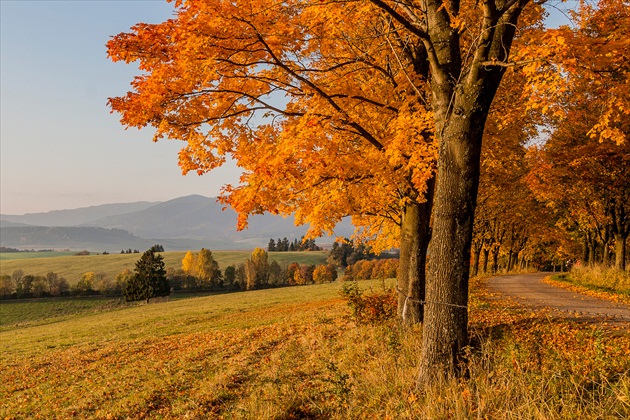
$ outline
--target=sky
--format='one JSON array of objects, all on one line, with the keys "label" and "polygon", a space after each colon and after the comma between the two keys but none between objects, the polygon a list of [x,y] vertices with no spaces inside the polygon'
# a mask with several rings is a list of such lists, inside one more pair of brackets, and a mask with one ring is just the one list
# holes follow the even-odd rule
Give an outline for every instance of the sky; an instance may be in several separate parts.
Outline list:
[{"label": "sky", "polygon": [[[173,15],[173,5],[163,0],[90,0],[58,1],[0,0],[0,214],[22,214],[91,206],[100,204],[142,201],[164,201],[191,194],[218,196],[222,185],[238,182],[239,169],[231,163],[202,177],[192,173],[183,177],[177,163],[177,154],[183,142],[163,140],[157,143],[151,142],[152,130],[125,129],[119,122],[119,115],[109,113],[106,98],[123,95],[129,90],[129,83],[138,72],[136,66],[110,62],[107,57],[105,45],[110,36],[126,31],[137,22],[159,23]],[[568,20],[556,12],[553,24]]]},{"label": "sky", "polygon": [[177,163],[177,154],[183,142],[164,140],[153,144],[151,130],[125,129],[119,122],[119,115],[110,113],[106,103],[108,97],[123,95],[129,90],[129,83],[138,72],[136,66],[109,62],[105,46],[110,36],[127,30],[137,22],[159,23],[172,16],[172,4],[162,0],[116,1],[14,1],[0,0],[0,8],[0,82],[0,214],[20,214],[81,207],[110,203],[142,201],[163,201],[191,194],[217,197],[223,184],[237,182],[239,173],[235,165],[201,176],[192,173],[183,177]]}]

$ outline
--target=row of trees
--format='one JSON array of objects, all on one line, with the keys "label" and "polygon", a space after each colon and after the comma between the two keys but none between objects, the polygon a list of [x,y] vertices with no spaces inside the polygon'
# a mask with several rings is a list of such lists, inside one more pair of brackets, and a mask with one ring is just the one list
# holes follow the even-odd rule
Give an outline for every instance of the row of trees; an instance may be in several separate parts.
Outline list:
[{"label": "row of trees", "polygon": [[396,278],[400,260],[393,258],[388,259],[368,260],[360,260],[351,265],[349,265],[345,268],[343,279],[347,281],[359,280]]},{"label": "row of trees", "polygon": [[87,272],[72,286],[63,278],[52,272],[44,276],[25,275],[21,270],[16,270],[11,276],[3,274],[0,285],[0,296],[4,298],[52,297],[78,295],[122,295],[128,301],[144,300],[159,296],[166,296],[173,290],[201,291],[214,290],[250,290],[266,288],[331,282],[337,280],[337,266],[332,264],[322,265],[309,265],[296,263],[281,264],[276,261],[269,261],[268,252],[257,247],[243,264],[227,266],[222,272],[211,251],[203,248],[198,252],[187,252],[182,260],[181,269],[165,268],[162,256],[155,252],[152,248],[145,252],[136,263],[135,270],[125,269],[113,279],[102,273]]},{"label": "row of trees", "polygon": [[63,296],[73,293],[78,294],[82,294],[80,287],[75,287],[71,288],[67,280],[53,272],[49,272],[44,276],[38,276],[26,274],[21,270],[15,270],[11,275],[5,274],[0,279],[0,297],[5,298],[21,298],[34,297],[57,296]]},{"label": "row of trees", "polygon": [[286,237],[282,239],[278,238],[276,242],[272,237],[269,241],[267,248],[267,252],[277,252],[300,251],[320,251],[322,248],[316,245],[315,239],[309,238],[305,238],[303,235],[299,240],[295,239],[290,242]]},{"label": "row of trees", "polygon": [[257,247],[243,264],[227,266],[223,272],[219,268],[218,263],[214,260],[210,251],[202,249],[198,254],[189,251],[182,261],[182,269],[168,269],[167,276],[174,290],[217,290],[221,289],[234,290],[251,290],[264,288],[288,286],[330,282],[337,279],[337,268],[332,265],[309,265],[296,263],[282,264],[276,261],[269,261],[269,252]]}]

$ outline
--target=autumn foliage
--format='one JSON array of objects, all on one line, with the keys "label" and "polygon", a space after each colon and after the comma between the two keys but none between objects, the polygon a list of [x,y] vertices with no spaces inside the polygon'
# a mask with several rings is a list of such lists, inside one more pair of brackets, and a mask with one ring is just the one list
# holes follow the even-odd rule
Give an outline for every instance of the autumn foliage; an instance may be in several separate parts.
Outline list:
[{"label": "autumn foliage", "polygon": [[[160,24],[138,24],[129,32],[114,36],[107,45],[111,60],[137,63],[143,74],[133,79],[131,91],[108,102],[126,127],[153,127],[155,140],[167,138],[185,142],[178,157],[182,171],[203,174],[233,158],[243,171],[239,184],[225,186],[221,199],[239,212],[238,228],[245,228],[248,215],[264,212],[295,216],[297,223],[310,223],[308,238],[331,232],[343,217],[352,216],[358,238],[371,241],[376,250],[400,246],[398,315],[407,323],[425,322],[421,381],[434,381],[442,367],[454,374],[467,345],[469,264],[478,272],[482,254],[497,272],[501,254],[505,257],[507,270],[525,266],[532,260],[565,258],[571,251],[567,230],[557,235],[553,226],[577,222],[566,218],[568,206],[553,204],[557,197],[545,197],[547,182],[557,182],[565,193],[573,189],[572,179],[557,174],[572,166],[595,169],[598,143],[618,154],[614,169],[624,165],[628,115],[628,1],[600,0],[595,7],[583,4],[573,14],[576,26],[544,29],[544,2],[517,0],[472,2],[427,0],[422,7],[385,0],[339,2],[246,0],[216,2],[177,1],[175,17]],[[614,239],[617,266],[623,269],[628,228],[625,192],[616,191],[599,200],[597,211]],[[580,131],[585,143],[576,160],[549,162],[549,153],[584,107],[592,118]],[[540,137],[540,128],[550,131],[549,150],[536,151],[531,145]],[[312,272],[299,269],[291,281],[308,283]],[[426,298],[442,305],[402,305],[405,301],[420,302]],[[246,273],[248,289],[263,283]],[[579,186],[580,194],[588,195],[586,184]],[[253,259],[245,273],[255,272]],[[432,256],[425,271],[426,253]],[[618,180],[626,174],[621,167]]]}]

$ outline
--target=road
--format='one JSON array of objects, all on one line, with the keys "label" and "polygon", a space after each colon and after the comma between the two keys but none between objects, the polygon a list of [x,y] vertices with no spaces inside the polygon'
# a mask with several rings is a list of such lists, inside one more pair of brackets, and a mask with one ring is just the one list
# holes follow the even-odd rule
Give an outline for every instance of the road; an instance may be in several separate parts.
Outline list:
[{"label": "road", "polygon": [[624,322],[630,322],[630,307],[563,289],[547,284],[541,281],[552,273],[532,273],[526,274],[499,276],[488,279],[486,283],[489,289],[511,298],[524,305],[535,308],[549,308],[559,311],[563,316],[579,318],[604,318]]}]

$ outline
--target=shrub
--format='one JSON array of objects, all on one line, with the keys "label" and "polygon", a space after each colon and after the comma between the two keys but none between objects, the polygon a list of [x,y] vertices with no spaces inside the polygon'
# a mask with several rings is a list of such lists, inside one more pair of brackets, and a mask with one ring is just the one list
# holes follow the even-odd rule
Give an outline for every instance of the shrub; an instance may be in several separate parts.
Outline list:
[{"label": "shrub", "polygon": [[371,289],[368,294],[361,290],[356,282],[347,282],[343,284],[341,294],[351,311],[351,316],[357,323],[366,324],[378,324],[395,317],[397,312],[397,297],[394,288],[388,288],[383,285],[381,291],[376,292]]},{"label": "shrub", "polygon": [[337,279],[337,273],[335,268],[331,265],[319,265],[314,269],[313,274],[313,281],[317,284],[332,282]]}]

